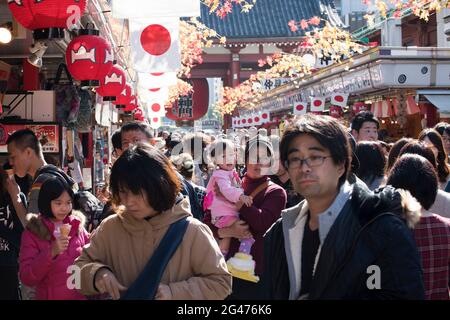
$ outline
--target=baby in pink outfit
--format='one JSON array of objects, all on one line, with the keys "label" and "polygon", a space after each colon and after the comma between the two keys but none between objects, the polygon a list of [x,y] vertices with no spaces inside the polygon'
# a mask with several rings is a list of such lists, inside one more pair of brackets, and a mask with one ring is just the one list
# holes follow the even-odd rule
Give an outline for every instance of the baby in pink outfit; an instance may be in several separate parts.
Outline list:
[{"label": "baby in pink outfit", "polygon": [[[234,144],[229,139],[223,139],[217,141],[214,145],[211,152],[211,156],[217,168],[212,175],[207,186],[207,195],[205,203],[205,207],[210,209],[212,222],[216,227],[221,228],[227,227],[231,225],[240,218],[236,207],[236,203],[240,201],[247,206],[251,206],[253,201],[252,197],[244,195],[244,190],[240,187],[241,181],[235,169],[236,154]],[[219,241],[219,246],[225,257],[228,252],[231,238],[224,238]],[[215,184],[219,189],[223,197],[217,197],[214,191]]]}]

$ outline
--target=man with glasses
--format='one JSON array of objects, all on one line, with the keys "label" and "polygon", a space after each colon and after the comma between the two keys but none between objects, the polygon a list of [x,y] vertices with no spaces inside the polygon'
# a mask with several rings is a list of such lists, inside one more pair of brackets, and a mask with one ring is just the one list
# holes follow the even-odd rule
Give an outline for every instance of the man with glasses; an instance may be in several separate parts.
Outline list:
[{"label": "man with glasses", "polygon": [[[420,260],[413,236],[405,221],[403,204],[407,202],[401,193],[388,186],[374,194],[363,183],[357,182],[351,185],[347,180],[351,162],[351,153],[347,132],[335,119],[325,116],[306,115],[293,125],[286,129],[280,144],[281,161],[287,170],[296,191],[306,198],[300,204],[283,212],[281,217],[265,235],[264,268],[263,282],[264,291],[270,299],[424,299],[424,290]],[[417,217],[410,212],[409,217]]]}]

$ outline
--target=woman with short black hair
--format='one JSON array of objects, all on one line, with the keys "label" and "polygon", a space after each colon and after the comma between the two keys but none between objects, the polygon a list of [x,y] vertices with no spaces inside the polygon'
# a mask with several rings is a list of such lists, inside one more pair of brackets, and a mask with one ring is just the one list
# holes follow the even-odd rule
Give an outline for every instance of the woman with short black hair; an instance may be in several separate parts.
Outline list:
[{"label": "woman with short black hair", "polygon": [[362,181],[366,183],[370,190],[374,190],[381,186],[385,184],[385,174],[386,160],[384,152],[381,146],[378,142],[370,141],[363,141],[358,143],[355,153],[360,163],[359,167],[354,172]]},{"label": "woman with short black hair", "polygon": [[425,296],[427,300],[449,300],[450,258],[450,219],[445,218],[429,211],[436,198],[438,187],[438,181],[436,173],[431,163],[423,157],[416,154],[405,154],[396,162],[389,175],[387,183],[397,188],[408,190],[418,201],[422,207],[420,221],[415,227],[414,231],[414,235],[421,257],[424,276]]},{"label": "woman with short black hair", "polygon": [[[168,158],[159,150],[147,144],[138,144],[125,151],[115,163],[112,169],[110,180],[113,201],[117,208],[117,213],[104,220],[93,235],[90,246],[85,247],[76,264],[81,268],[81,292],[87,295],[107,293],[114,299],[157,299],[161,300],[176,299],[224,299],[231,291],[231,277],[228,273],[224,259],[208,227],[192,217],[188,200],[180,194],[181,182]],[[176,240],[170,241],[164,240],[175,229]],[[153,254],[159,257],[154,271],[155,265],[152,261]],[[174,250],[172,256],[166,257],[166,251]],[[141,281],[143,277],[150,281]],[[156,277],[159,272],[162,278]],[[172,245],[179,242],[178,247]],[[167,265],[162,264],[165,259]]]}]

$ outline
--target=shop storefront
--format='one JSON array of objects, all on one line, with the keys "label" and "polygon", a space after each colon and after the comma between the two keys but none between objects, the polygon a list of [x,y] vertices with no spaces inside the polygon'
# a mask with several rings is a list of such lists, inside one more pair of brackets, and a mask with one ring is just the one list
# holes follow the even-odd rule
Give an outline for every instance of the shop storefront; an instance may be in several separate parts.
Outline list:
[{"label": "shop storefront", "polygon": [[[345,121],[350,121],[353,115],[362,110],[371,110],[382,122],[382,129],[388,140],[397,138],[401,136],[415,136],[426,126],[431,127],[450,111],[450,49],[444,48],[401,48],[379,47],[370,50],[350,60],[322,69],[301,81],[296,80],[268,92],[261,100],[256,103],[256,108],[251,110],[245,109],[240,110],[240,115],[244,116],[260,112],[270,112],[271,122],[279,122],[287,115],[293,113],[297,105],[305,106],[304,112],[312,112],[312,101],[323,100],[324,104],[320,112],[341,118]],[[338,93],[346,97],[346,102],[341,111],[336,113],[330,99]]]}]

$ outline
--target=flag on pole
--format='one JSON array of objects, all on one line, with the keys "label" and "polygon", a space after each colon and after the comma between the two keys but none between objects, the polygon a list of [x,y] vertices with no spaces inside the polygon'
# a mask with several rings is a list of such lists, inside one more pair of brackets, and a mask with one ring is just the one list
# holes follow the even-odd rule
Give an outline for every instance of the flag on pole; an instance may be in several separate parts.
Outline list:
[{"label": "flag on pole", "polygon": [[114,18],[123,19],[130,19],[154,17],[196,17],[200,16],[200,0],[172,0],[168,1],[156,0],[112,0],[112,14]]},{"label": "flag on pole", "polygon": [[181,67],[181,60],[179,38],[179,24],[180,22],[178,18],[153,18],[149,19],[130,20],[130,28],[131,58],[133,67],[137,72],[148,73],[157,73],[170,71],[175,72]]},{"label": "flag on pole", "polygon": [[311,112],[319,112],[324,111],[325,103],[325,97],[311,97],[311,107],[310,105]]},{"label": "flag on pole", "polygon": [[151,101],[161,101],[164,106],[165,103],[169,97],[169,88],[167,87],[156,88],[150,89],[139,87],[138,88],[138,95],[142,101],[148,103]]},{"label": "flag on pole", "polygon": [[293,114],[296,115],[302,115],[306,114],[307,110],[307,103],[305,102],[296,102],[294,105],[293,110]]},{"label": "flag on pole", "polygon": [[331,105],[338,106],[342,108],[346,107],[348,99],[348,94],[344,93],[333,93],[331,97]]}]

